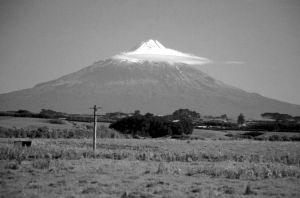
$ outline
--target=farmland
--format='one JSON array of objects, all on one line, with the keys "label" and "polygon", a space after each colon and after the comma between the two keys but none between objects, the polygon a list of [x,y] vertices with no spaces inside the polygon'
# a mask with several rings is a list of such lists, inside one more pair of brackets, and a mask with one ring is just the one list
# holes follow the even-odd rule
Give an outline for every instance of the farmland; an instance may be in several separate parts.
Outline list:
[{"label": "farmland", "polygon": [[32,118],[22,117],[18,117],[2,116],[4,117],[0,117],[0,127],[11,128],[15,128],[20,129],[18,128],[29,129],[35,129],[41,127],[47,127],[51,129],[70,129],[83,126],[84,125],[90,125],[91,127],[91,124],[87,124],[78,122],[70,122],[64,121],[61,123],[51,123],[51,121],[52,119]]},{"label": "farmland", "polygon": [[[49,138],[33,139],[31,147],[21,147],[14,145],[14,141],[21,138],[0,138],[0,197],[126,197],[275,197],[300,197],[299,187],[300,183],[300,142],[290,142],[243,140],[234,140],[224,135],[230,133],[241,133],[237,131],[222,131],[194,130],[191,140],[179,140],[166,138],[148,139],[114,139],[102,138],[98,139],[97,150],[94,154],[92,150],[92,140],[88,138],[74,139],[53,139]],[[1,126],[21,128],[32,127],[40,127],[41,122],[50,128],[63,127],[70,129],[78,127],[83,129],[86,124],[66,122],[61,124],[50,124],[47,119],[42,120],[34,119],[18,122],[14,120],[24,118],[0,119]],[[20,124],[14,127],[12,123]]]},{"label": "farmland", "polygon": [[[1,139],[1,196],[6,197],[91,197],[100,195],[104,197],[120,197],[124,194],[128,197],[215,197],[241,197],[245,196],[266,197],[299,197],[300,167],[300,156],[299,152],[300,146],[297,142],[264,142],[252,141],[190,140],[186,141],[166,139],[147,140],[121,139],[101,139],[98,143],[98,150],[94,155],[91,151],[91,140],[34,139],[32,147],[26,148],[18,148],[13,145],[13,139]],[[248,193],[247,188],[251,189]]]}]

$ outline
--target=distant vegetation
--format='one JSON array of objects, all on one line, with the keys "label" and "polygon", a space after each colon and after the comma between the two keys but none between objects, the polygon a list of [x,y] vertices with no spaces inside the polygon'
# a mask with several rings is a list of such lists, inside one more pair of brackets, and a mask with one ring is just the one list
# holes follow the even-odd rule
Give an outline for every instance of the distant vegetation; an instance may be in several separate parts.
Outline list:
[{"label": "distant vegetation", "polygon": [[275,122],[277,121],[272,122],[260,121],[262,122],[253,123],[241,128],[242,130],[257,131],[270,131],[287,132],[285,131],[292,132],[300,132],[300,123],[290,122],[287,121],[283,122]]},{"label": "distant vegetation", "polygon": [[251,139],[256,140],[273,141],[300,141],[300,136],[298,135],[291,136],[287,136],[280,134],[282,135],[276,135],[276,134],[268,136],[261,136],[266,133],[263,132],[255,131],[248,131],[250,132],[246,132],[241,134],[232,135],[234,134],[227,134],[224,136],[231,137],[231,139]]},{"label": "distant vegetation", "polygon": [[286,132],[284,131],[293,132],[300,132],[300,120],[298,115],[294,117],[290,115],[286,114],[274,113],[267,113],[269,112],[261,114],[262,117],[270,120],[266,120],[256,121],[257,122],[247,124],[246,126],[241,129],[245,130],[256,131],[258,130],[263,131],[271,131]]},{"label": "distant vegetation", "polygon": [[260,115],[264,118],[266,118],[279,121],[280,119],[280,121],[284,121],[288,120],[293,119],[293,116],[286,114],[275,113],[271,113],[267,112],[268,113],[264,113]]},{"label": "distant vegetation", "polygon": [[239,125],[243,125],[245,122],[245,117],[242,113],[238,116],[237,121],[237,122]]},{"label": "distant vegetation", "polygon": [[165,117],[154,116],[147,114],[145,116],[141,115],[136,115],[118,120],[110,125],[110,128],[117,130],[124,134],[132,134],[133,136],[137,136],[150,137],[154,138],[166,136],[176,136],[187,135],[191,134],[193,130],[193,126],[191,120],[185,118],[178,120],[173,121],[169,120]]},{"label": "distant vegetation", "polygon": [[[88,122],[93,122],[94,120],[93,115],[77,114],[69,114],[48,109],[41,109],[40,113],[34,113],[27,110],[9,111],[0,111],[0,116],[24,117],[40,118],[51,119],[56,119],[63,118],[69,121]],[[131,115],[131,114],[124,113],[120,112],[114,112],[110,113],[106,113],[105,115],[99,115],[98,118],[98,122],[111,122],[111,123],[123,117],[127,117]]]},{"label": "distant vegetation", "polygon": [[58,112],[48,109],[41,109],[40,113],[34,113],[27,110],[9,111],[4,112],[0,112],[0,116],[8,116],[21,117],[25,117],[42,118],[54,119],[57,118],[64,118],[68,117],[68,114],[60,112]]},{"label": "distant vegetation", "polygon": [[[234,120],[229,120],[226,114],[217,117],[209,116],[205,116],[202,118],[199,113],[188,109],[179,109],[169,115],[161,116],[157,116],[147,112],[145,115],[141,115],[139,109],[132,113],[114,112],[107,113],[103,115],[98,115],[98,122],[105,122],[114,123],[113,127],[124,134],[134,134],[142,136],[157,137],[168,135],[177,135],[190,134],[190,122],[194,128],[196,127],[205,129],[218,130],[233,130],[256,131],[262,131],[295,132],[300,132],[300,116],[293,116],[286,114],[268,112],[261,114],[263,120],[256,120],[248,121],[242,113]],[[0,116],[28,117],[52,119],[48,122],[55,124],[62,124],[66,121],[93,122],[93,115],[73,114],[69,114],[48,109],[43,109],[38,113],[34,113],[27,110],[21,110],[15,111],[5,111],[0,112]],[[140,122],[139,124],[135,124],[130,128],[122,122]],[[153,127],[160,131],[155,133]],[[125,118],[125,121],[119,121]],[[123,129],[120,127],[126,127]]]}]

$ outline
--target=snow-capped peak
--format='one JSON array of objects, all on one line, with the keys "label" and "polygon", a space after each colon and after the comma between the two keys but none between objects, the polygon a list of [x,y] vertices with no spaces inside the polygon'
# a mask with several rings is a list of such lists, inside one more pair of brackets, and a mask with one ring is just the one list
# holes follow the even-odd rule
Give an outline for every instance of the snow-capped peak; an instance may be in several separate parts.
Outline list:
[{"label": "snow-capped peak", "polygon": [[172,64],[175,63],[183,63],[191,65],[199,64],[197,65],[209,63],[210,61],[209,59],[188,54],[164,47],[159,41],[150,39],[149,41],[143,42],[136,48],[132,51],[122,53],[113,57],[113,59],[126,60],[124,61],[135,62],[142,62],[146,61],[155,62],[167,62]]},{"label": "snow-capped peak", "polygon": [[149,50],[161,49],[165,49],[165,48],[159,41],[150,39],[151,40],[145,41],[147,42],[143,42],[133,51]]}]

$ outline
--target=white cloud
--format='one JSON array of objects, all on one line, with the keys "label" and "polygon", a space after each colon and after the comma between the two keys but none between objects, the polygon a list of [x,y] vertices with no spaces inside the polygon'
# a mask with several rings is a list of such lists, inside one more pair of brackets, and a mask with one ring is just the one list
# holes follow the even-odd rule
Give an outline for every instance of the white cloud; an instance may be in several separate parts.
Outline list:
[{"label": "white cloud", "polygon": [[164,61],[162,62],[167,62],[171,64],[178,63],[182,63],[190,65],[201,65],[211,63],[212,61],[206,58],[184,53],[171,49],[165,47],[160,43],[156,40],[151,39],[146,42],[141,43],[141,45],[132,51],[128,52],[124,52],[120,54],[113,57],[113,58],[118,59],[125,60],[133,62],[141,61],[159,62]]},{"label": "white cloud", "polygon": [[199,65],[211,63],[212,61],[206,58],[190,55],[185,54],[184,56],[169,55],[151,54],[135,54],[127,53],[123,53],[115,56],[112,58],[125,60],[133,62],[143,61],[158,62],[164,61],[162,62],[167,62],[171,64],[178,63],[182,63],[190,65]]}]

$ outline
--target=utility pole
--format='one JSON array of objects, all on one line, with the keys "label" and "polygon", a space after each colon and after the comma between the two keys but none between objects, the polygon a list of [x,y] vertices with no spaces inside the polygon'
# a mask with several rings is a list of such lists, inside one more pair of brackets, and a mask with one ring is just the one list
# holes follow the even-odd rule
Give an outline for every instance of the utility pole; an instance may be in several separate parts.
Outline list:
[{"label": "utility pole", "polygon": [[89,109],[93,109],[94,115],[94,127],[93,142],[93,150],[95,153],[96,148],[97,132],[97,113],[96,115],[97,110],[101,108],[102,107],[96,107],[98,106],[94,105],[95,106]]}]

